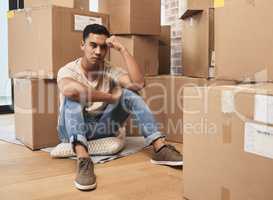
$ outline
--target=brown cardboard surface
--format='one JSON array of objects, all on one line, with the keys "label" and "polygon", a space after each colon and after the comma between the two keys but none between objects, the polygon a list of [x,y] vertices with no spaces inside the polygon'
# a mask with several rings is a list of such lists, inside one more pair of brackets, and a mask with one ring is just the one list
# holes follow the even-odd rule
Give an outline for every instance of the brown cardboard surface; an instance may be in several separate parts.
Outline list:
[{"label": "brown cardboard surface", "polygon": [[[143,74],[146,75],[156,75],[158,74],[159,62],[158,54],[159,48],[158,39],[152,37],[146,36],[117,36],[117,38],[128,50],[134,57],[139,65]],[[110,53],[110,60],[113,65],[119,67],[123,67],[121,68],[127,69],[127,68],[121,55],[121,53],[111,48]]]},{"label": "brown cardboard surface", "polygon": [[74,0],[24,0],[24,7],[27,8],[33,7],[46,6],[53,5],[72,8],[74,7]]},{"label": "brown cardboard surface", "polygon": [[[183,107],[183,103],[182,99],[183,95],[183,89],[186,87],[195,87],[207,84],[207,82],[205,79],[184,77],[182,76],[171,76],[163,75],[161,76],[149,77],[145,77],[146,87],[141,91],[141,95],[146,103],[154,114],[156,119],[160,125],[160,130],[166,135],[166,139],[169,141],[181,143],[183,142]],[[142,135],[137,128],[132,128],[132,122],[129,122],[129,126],[127,123],[127,128],[130,131],[127,131],[127,135]]]},{"label": "brown cardboard surface", "polygon": [[[8,22],[9,42],[9,75],[13,78],[47,78],[51,79],[56,78],[58,70],[67,63],[82,56],[82,52],[80,48],[82,37],[82,32],[78,31],[74,31],[74,16],[77,15],[89,16],[102,18],[103,24],[108,27],[109,20],[107,15],[93,12],[84,11],[77,9],[68,8],[53,6],[46,6],[44,7],[34,8],[30,10],[25,10],[15,11],[14,17],[10,18]],[[20,30],[20,34],[18,34],[18,30]]]},{"label": "brown cardboard surface", "polygon": [[210,23],[211,20],[213,20],[213,15],[214,9],[207,9],[202,12],[184,20],[183,19],[182,26],[182,57],[183,75],[191,77],[209,78],[209,67],[211,63],[211,53],[213,49],[213,27],[211,27],[213,23]]},{"label": "brown cardboard surface", "polygon": [[77,8],[83,10],[89,11],[90,9],[89,0],[74,0],[74,8]]},{"label": "brown cardboard surface", "polygon": [[110,31],[114,34],[129,34],[150,35],[160,35],[160,19],[161,9],[160,0],[99,0],[99,11],[104,13],[108,13],[110,16]]},{"label": "brown cardboard surface", "polygon": [[183,7],[184,9],[193,10],[201,10],[210,8],[214,8],[214,0],[185,0]]},{"label": "brown cardboard surface", "polygon": [[58,104],[58,93],[56,81],[54,80],[15,79],[14,89],[15,123],[16,138],[20,140],[24,144],[28,147],[33,150],[39,149],[47,147],[52,147],[58,144],[59,142],[57,130]]},{"label": "brown cardboard surface", "polygon": [[269,24],[272,24],[272,15],[271,8],[273,8],[273,2],[269,0],[259,1],[231,0],[225,2],[225,7],[216,9],[215,14],[215,35],[216,71],[217,77],[222,79],[244,81],[273,81],[273,60],[271,59],[273,50],[273,27]]},{"label": "brown cardboard surface", "polygon": [[[153,114],[159,126],[161,132],[165,132],[164,128],[165,128],[166,115],[167,111],[166,105],[163,105],[167,102],[166,97],[167,99],[166,82],[167,82],[166,77],[162,76],[158,76],[154,77],[145,77],[145,88],[141,91],[141,95],[145,102],[148,106]],[[131,116],[128,120],[126,127],[127,136],[140,136],[142,135],[141,131],[138,127],[136,121],[135,123],[133,119]]]},{"label": "brown cardboard surface", "polygon": [[160,75],[165,74],[170,74],[171,62],[171,26],[161,26],[161,33],[159,37],[159,73]]},{"label": "brown cardboard surface", "polygon": [[[227,86],[191,88],[184,89],[184,107],[188,109],[184,114],[183,118],[184,122],[184,143],[183,152],[185,165],[183,169],[184,191],[184,196],[190,200],[201,200],[205,199],[214,200],[224,199],[233,200],[251,199],[256,200],[273,198],[273,193],[271,187],[273,183],[273,173],[272,169],[273,165],[273,160],[268,158],[245,152],[244,149],[244,128],[245,122],[252,121],[254,113],[254,101],[255,94],[264,94],[273,95],[273,84],[259,84],[261,85]],[[230,91],[234,93],[234,104],[236,112],[229,112],[223,113],[223,101],[222,96],[225,91]]]}]

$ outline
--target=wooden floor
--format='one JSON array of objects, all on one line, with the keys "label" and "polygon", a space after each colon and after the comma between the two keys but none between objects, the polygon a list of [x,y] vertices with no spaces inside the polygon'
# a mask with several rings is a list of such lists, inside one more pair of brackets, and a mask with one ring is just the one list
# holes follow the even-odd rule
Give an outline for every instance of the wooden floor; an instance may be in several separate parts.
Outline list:
[{"label": "wooden floor", "polygon": [[[182,200],[182,170],[163,166],[154,165],[150,163],[150,150],[145,150],[134,155],[123,158],[104,164],[95,165],[95,170],[97,177],[98,188],[94,191],[88,192],[81,192],[75,189],[73,185],[75,166],[76,161],[65,159],[51,159],[47,153],[39,151],[33,152],[22,146],[15,145],[0,141],[0,199],[3,200],[50,200],[84,200],[86,199],[99,200]],[[0,116],[0,126],[8,122]],[[175,145],[181,150],[183,145]]]}]

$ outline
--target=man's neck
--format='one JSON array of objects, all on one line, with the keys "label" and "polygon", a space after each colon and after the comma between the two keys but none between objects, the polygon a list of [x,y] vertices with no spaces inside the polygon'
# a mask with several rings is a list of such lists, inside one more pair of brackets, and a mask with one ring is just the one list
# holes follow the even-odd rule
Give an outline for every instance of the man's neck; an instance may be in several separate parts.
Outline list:
[{"label": "man's neck", "polygon": [[82,58],[81,61],[81,66],[80,64],[81,69],[86,77],[88,79],[95,80],[97,79],[100,72],[100,67],[98,66],[93,66],[89,64],[85,58]]}]

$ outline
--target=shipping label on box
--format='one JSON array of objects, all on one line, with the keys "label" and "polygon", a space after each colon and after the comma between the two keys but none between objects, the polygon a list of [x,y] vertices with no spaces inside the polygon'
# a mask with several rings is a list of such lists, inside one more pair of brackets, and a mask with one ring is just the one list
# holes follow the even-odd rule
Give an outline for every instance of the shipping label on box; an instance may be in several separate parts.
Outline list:
[{"label": "shipping label on box", "polygon": [[223,7],[224,7],[225,3],[225,0],[214,0],[214,8]]},{"label": "shipping label on box", "polygon": [[87,16],[81,15],[74,15],[74,30],[77,31],[83,31],[86,26],[92,24],[98,24],[102,25],[102,18],[96,17]]},{"label": "shipping label on box", "polygon": [[268,124],[273,124],[273,96],[265,95],[256,95],[255,98],[255,107],[254,120],[260,122]]},{"label": "shipping label on box", "polygon": [[246,152],[256,154],[264,157],[273,159],[273,127],[268,126],[251,122],[246,122],[245,125],[245,134],[244,145],[244,149]]}]

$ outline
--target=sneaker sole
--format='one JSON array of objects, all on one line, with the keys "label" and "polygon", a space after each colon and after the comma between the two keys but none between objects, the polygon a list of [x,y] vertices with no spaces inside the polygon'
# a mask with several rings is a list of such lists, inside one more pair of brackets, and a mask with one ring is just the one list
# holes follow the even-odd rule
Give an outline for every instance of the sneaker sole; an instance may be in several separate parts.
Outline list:
[{"label": "sneaker sole", "polygon": [[74,184],[77,189],[85,191],[88,190],[92,190],[96,188],[96,183],[95,183],[92,185],[86,185],[88,186],[81,185],[75,181],[74,180]]},{"label": "sneaker sole", "polygon": [[152,165],[153,164],[160,165],[175,166],[183,166],[183,161],[159,161],[151,160]]}]

